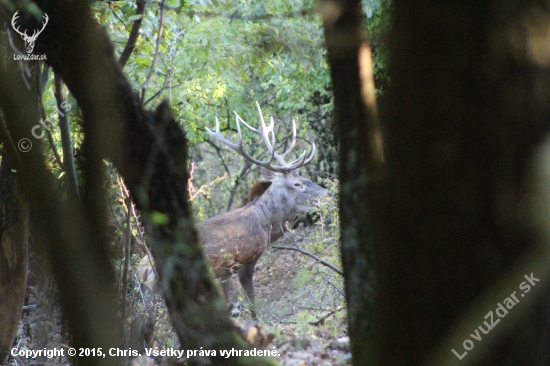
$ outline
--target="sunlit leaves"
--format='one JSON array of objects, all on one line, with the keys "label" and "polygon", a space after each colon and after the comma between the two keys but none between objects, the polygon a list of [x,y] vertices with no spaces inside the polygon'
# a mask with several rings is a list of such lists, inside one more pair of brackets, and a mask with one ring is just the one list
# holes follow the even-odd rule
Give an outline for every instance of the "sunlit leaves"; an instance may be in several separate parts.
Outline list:
[{"label": "sunlit leaves", "polygon": [[[259,1],[218,2],[201,1],[191,2],[189,6],[192,11],[176,11],[179,1],[168,2],[165,10],[164,31],[156,69],[147,94],[152,95],[163,89],[157,99],[169,98],[180,120],[190,123],[201,131],[206,123],[210,123],[215,115],[227,114],[227,108],[234,109],[242,113],[254,111],[254,100],[288,109],[288,113],[306,103],[313,91],[327,89],[328,69],[324,54],[321,24],[317,16],[312,14],[313,2],[305,0],[284,0],[280,1]],[[158,33],[159,11],[157,4],[149,3],[144,16],[136,49],[125,69],[137,90],[143,82],[154,55],[154,47]],[[97,6],[96,10],[99,20],[107,24],[120,53],[133,21],[137,19],[133,2],[118,2],[118,9]],[[193,141],[195,136],[192,132],[188,137]],[[193,104],[192,108],[183,107],[189,103]]]},{"label": "sunlit leaves", "polygon": [[[322,24],[314,10],[316,2],[311,0],[292,0],[258,1],[198,0],[183,2],[173,0],[166,2],[160,52],[145,100],[154,97],[150,102],[153,106],[165,97],[169,100],[177,117],[192,142],[200,142],[205,135],[203,126],[212,124],[215,116],[228,116],[234,109],[244,115],[255,115],[254,101],[275,108],[267,112],[288,121],[300,111],[311,107],[311,96],[315,91],[325,95],[329,93],[331,81],[323,41]],[[134,52],[125,69],[134,88],[140,91],[151,66],[160,24],[160,10],[158,4],[148,2]],[[139,18],[135,13],[135,1],[118,1],[116,7],[96,4],[96,15],[108,27],[119,54],[124,46],[133,21]],[[388,22],[388,0],[362,0],[370,38],[378,45],[381,32]],[[374,57],[375,74],[384,71],[385,56],[375,50]],[[235,128],[234,123],[229,121],[231,128]]]}]

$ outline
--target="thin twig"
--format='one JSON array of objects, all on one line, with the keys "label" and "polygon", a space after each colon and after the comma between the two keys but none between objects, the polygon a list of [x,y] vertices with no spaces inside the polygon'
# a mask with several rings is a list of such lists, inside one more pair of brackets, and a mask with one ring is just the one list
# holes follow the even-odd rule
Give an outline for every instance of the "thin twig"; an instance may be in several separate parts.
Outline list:
[{"label": "thin twig", "polygon": [[117,7],[113,7],[109,6],[112,12],[112,13],[124,26],[125,27],[127,26],[123,19],[121,19],[119,15],[116,13],[115,9],[117,9]]},{"label": "thin twig", "polygon": [[154,71],[156,62],[158,57],[161,39],[163,31],[164,13],[164,8],[165,0],[162,0],[159,6],[160,8],[159,30],[158,32],[156,45],[155,52],[152,62],[150,70],[148,74],[145,82],[142,88],[141,100],[141,104],[143,105],[146,91],[149,82],[151,78]]},{"label": "thin twig", "polygon": [[[121,307],[122,307],[121,311],[123,323],[126,324],[128,320],[127,321],[128,295],[128,279],[129,267],[131,252],[132,232],[131,228],[132,212],[131,208],[132,204],[132,200],[130,196],[127,196],[126,199],[127,210],[126,225],[127,223],[126,232],[126,237],[122,236],[122,237],[127,240],[123,240],[124,256],[123,278],[123,282]],[[127,327],[124,327],[124,346],[127,347],[129,340],[129,336]]]},{"label": "thin twig", "polygon": [[294,321],[288,322],[290,321],[284,321],[280,319],[274,315],[270,313],[268,313],[266,314],[276,320],[279,324],[296,324],[298,323]]},{"label": "thin twig", "polygon": [[282,246],[276,246],[272,244],[271,247],[275,249],[287,250],[291,250],[299,252],[310,257],[314,259],[319,263],[333,270],[339,274],[343,276],[343,271],[339,269],[330,263],[323,260],[310,252],[306,251],[302,249],[297,246],[296,247]]},{"label": "thin twig", "polygon": [[317,319],[316,321],[310,322],[308,323],[313,326],[318,326],[322,324],[327,318],[340,311],[344,309],[344,307],[340,305],[334,310]]},{"label": "thin twig", "polygon": [[[142,245],[151,264],[151,267],[154,273],[156,279],[158,280],[159,276],[153,263],[154,263],[153,257],[147,244],[146,243],[143,230],[140,224],[140,219],[138,213],[136,212],[135,205],[132,201],[128,209],[131,209],[131,217],[135,218],[136,231],[138,235],[134,237],[138,243]],[[128,189],[125,185],[121,176],[119,176],[119,187],[122,189],[124,197],[130,197],[130,193]]]},{"label": "thin twig", "polygon": [[216,154],[218,157],[224,169],[229,176],[231,176],[231,174],[227,165],[221,154],[222,149],[215,144],[209,139],[204,141],[216,149]]},{"label": "thin twig", "polygon": [[227,178],[227,173],[222,176],[216,178],[208,184],[204,184],[197,189],[193,186],[193,176],[195,169],[195,163],[192,163],[188,181],[188,190],[189,200],[192,201],[200,194],[205,194],[206,190],[221,181]]},{"label": "thin twig", "polygon": [[320,271],[318,267],[316,267],[317,273],[322,277],[324,281],[331,285],[341,296],[345,298],[345,294],[343,290],[339,287],[334,284],[331,280],[327,278],[326,274],[321,271]]},{"label": "thin twig", "polygon": [[[152,96],[144,102],[144,105],[146,105],[159,96],[163,91],[168,89],[168,90],[180,87],[185,84],[181,83],[176,85],[166,85],[170,82],[165,82],[163,86]],[[167,78],[164,79],[167,80]]]}]

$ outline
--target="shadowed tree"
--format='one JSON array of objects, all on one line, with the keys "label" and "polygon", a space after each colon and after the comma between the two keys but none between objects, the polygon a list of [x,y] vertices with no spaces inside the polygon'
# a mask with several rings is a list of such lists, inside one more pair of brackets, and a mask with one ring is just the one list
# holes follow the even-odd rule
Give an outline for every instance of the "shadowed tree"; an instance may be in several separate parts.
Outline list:
[{"label": "shadowed tree", "polygon": [[0,313],[0,364],[4,364],[7,360],[18,330],[18,325],[25,296],[27,269],[28,223],[28,211],[25,202],[17,185],[17,173],[15,169],[15,164],[11,163],[10,158],[4,154],[0,167],[0,209],[2,213],[2,218],[0,222],[0,309],[3,309]]},{"label": "shadowed tree", "polygon": [[[384,131],[387,163],[379,200],[373,203],[376,227],[375,256],[378,283],[377,344],[375,365],[421,365],[436,348],[441,357],[433,364],[519,365],[546,365],[549,361],[550,337],[549,296],[540,263],[522,260],[536,250],[537,231],[530,225],[529,209],[533,206],[527,173],[535,151],[548,130],[550,113],[550,59],[548,55],[550,16],[547,1],[489,1],[461,2],[397,0],[393,2],[390,73],[391,81]],[[508,309],[513,315],[502,319],[497,326],[484,316],[514,291],[521,293],[518,287],[533,270],[539,295],[525,293],[518,308]],[[463,338],[454,338],[437,349],[441,339],[456,328],[465,328]],[[480,312],[476,318],[467,316],[471,306]],[[486,336],[478,326],[492,332]],[[476,329],[482,338],[476,341]],[[455,349],[462,360],[450,350]]]},{"label": "shadowed tree", "polygon": [[350,337],[354,365],[367,364],[373,359],[373,348],[374,290],[375,286],[372,247],[372,232],[369,202],[373,201],[384,160],[381,136],[377,114],[374,80],[372,72],[372,56],[362,24],[362,10],[360,1],[321,2],[320,11],[324,21],[325,35],[335,99],[335,119],[338,129],[339,146],[340,214],[342,258],[344,273]]},{"label": "shadowed tree", "polygon": [[[547,252],[536,245],[540,233],[530,212],[544,204],[544,191],[533,191],[534,182],[528,173],[538,147],[546,136],[550,114],[550,80],[548,51],[550,16],[547,3],[542,1],[522,1],[453,3],[433,1],[392,1],[393,21],[390,37],[391,79],[384,119],[384,160],[380,152],[373,90],[360,25],[360,3],[356,1],[325,2],[321,5],[335,95],[335,112],[340,134],[340,156],[342,248],[354,364],[397,365],[419,365],[429,361],[433,364],[545,365],[549,362],[550,324],[546,262]],[[525,295],[514,314],[503,319],[498,326],[484,317],[515,290],[528,278],[535,291]]]}]

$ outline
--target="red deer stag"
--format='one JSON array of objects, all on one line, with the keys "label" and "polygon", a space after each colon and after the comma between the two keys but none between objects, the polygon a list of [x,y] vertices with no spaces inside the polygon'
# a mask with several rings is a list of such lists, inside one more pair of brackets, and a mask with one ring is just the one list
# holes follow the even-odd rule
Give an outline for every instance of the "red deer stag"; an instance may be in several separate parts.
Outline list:
[{"label": "red deer stag", "polygon": [[[261,128],[255,129],[249,125],[235,112],[239,140],[236,144],[225,139],[221,133],[218,119],[216,117],[216,132],[207,129],[209,134],[236,151],[246,159],[262,168],[262,173],[271,184],[265,193],[245,206],[216,216],[199,224],[199,230],[211,265],[217,278],[227,281],[232,274],[237,273],[242,286],[252,306],[252,317],[256,318],[254,307],[253,273],[257,261],[266,248],[270,240],[274,239],[274,234],[279,231],[277,238],[282,236],[282,227],[299,213],[314,209],[316,200],[326,194],[326,190],[307,179],[299,175],[299,168],[311,162],[315,154],[315,144],[313,144],[310,156],[306,159],[306,151],[295,161],[288,163],[285,160],[296,144],[296,126],[293,120],[292,139],[289,148],[282,155],[275,152],[274,122],[272,117],[269,126],[266,126],[259,104],[257,104],[261,124]],[[261,137],[268,149],[270,156],[266,161],[257,160],[244,151],[240,123],[244,124],[248,129]],[[280,165],[272,165],[274,157]],[[227,285],[223,288],[227,298]]]}]

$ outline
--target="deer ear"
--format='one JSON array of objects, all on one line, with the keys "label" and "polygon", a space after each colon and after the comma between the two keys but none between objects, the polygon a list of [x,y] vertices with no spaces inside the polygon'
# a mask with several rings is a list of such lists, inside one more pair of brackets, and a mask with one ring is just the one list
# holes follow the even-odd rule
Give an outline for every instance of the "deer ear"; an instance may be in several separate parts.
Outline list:
[{"label": "deer ear", "polygon": [[292,176],[296,177],[299,176],[300,176],[300,168],[296,169],[295,169],[291,171]]},{"label": "deer ear", "polygon": [[263,167],[261,167],[261,172],[264,177],[267,181],[271,182],[276,179],[277,175],[276,173],[270,170]]}]

